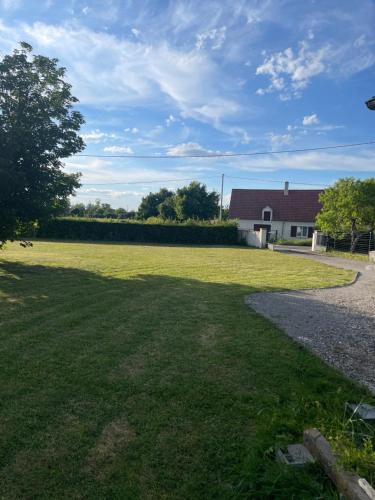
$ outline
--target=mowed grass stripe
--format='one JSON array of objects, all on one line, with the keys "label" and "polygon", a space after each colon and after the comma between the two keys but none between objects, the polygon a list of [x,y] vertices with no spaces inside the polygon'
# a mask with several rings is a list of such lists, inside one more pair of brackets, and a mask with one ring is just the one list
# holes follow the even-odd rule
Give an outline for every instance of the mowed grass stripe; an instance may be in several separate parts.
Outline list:
[{"label": "mowed grass stripe", "polygon": [[[187,247],[36,242],[34,248],[25,250],[12,245],[0,256],[4,259],[0,268],[15,278],[0,279],[2,335],[0,378],[2,432],[0,436],[0,493],[6,498],[313,498],[334,498],[334,491],[318,470],[286,471],[274,464],[270,447],[300,440],[304,427],[314,425],[336,432],[345,400],[368,397],[366,393],[330,369],[244,305],[243,296],[253,291],[329,285],[350,281],[352,273],[274,253],[235,248],[191,248]],[[8,302],[14,296],[20,303]]]}]

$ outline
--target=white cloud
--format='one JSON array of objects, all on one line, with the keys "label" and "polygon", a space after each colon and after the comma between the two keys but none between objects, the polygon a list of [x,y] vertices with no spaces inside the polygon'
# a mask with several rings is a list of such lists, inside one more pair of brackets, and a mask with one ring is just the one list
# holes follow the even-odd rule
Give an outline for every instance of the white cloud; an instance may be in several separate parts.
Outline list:
[{"label": "white cloud", "polygon": [[131,31],[133,35],[137,38],[141,35],[141,31],[139,29],[133,28],[132,27]]},{"label": "white cloud", "polygon": [[196,48],[199,50],[204,48],[209,43],[212,50],[216,50],[221,48],[226,38],[226,26],[222,26],[224,27],[211,29],[204,32],[196,36]]},{"label": "white cloud", "polygon": [[328,132],[333,130],[342,129],[346,127],[344,125],[330,124],[320,124],[320,121],[315,113],[311,115],[308,115],[304,117],[302,121],[302,125],[293,125],[289,124],[286,128],[287,132],[296,131],[300,134],[302,133],[306,134],[308,131],[312,132],[323,133]]},{"label": "white cloud", "polygon": [[139,129],[136,127],[127,127],[129,128],[125,128],[124,131],[130,133],[134,134],[138,134],[139,133]]},{"label": "white cloud", "polygon": [[344,125],[326,124],[324,125],[320,125],[316,127],[314,127],[314,130],[321,132],[324,132],[333,130],[342,129],[346,127]]},{"label": "white cloud", "polygon": [[81,188],[79,192],[79,194],[85,194],[106,195],[115,198],[121,197],[125,195],[138,196],[143,196],[144,192],[140,191],[128,190],[119,190],[109,189],[87,188]]},{"label": "white cloud", "polygon": [[[136,160],[124,164],[124,160],[82,157],[74,157],[65,161],[65,172],[82,172],[81,182],[82,186],[77,192],[77,196],[73,198],[73,202],[82,201],[93,201],[98,197],[103,202],[107,202],[114,206],[120,206],[131,209],[136,209],[143,195],[151,191],[157,191],[162,187],[173,189],[187,184],[186,178],[194,177],[198,179],[207,172],[216,171],[215,166],[204,163],[198,166],[196,159],[193,164],[185,163],[179,165],[171,170],[167,169],[149,168],[132,166]],[[111,185],[111,183],[124,183],[118,186]],[[206,159],[200,161],[212,162]]]},{"label": "white cloud", "polygon": [[161,124],[157,125],[149,131],[144,134],[144,137],[149,138],[154,138],[158,137],[163,133],[164,129],[164,128]]},{"label": "white cloud", "polygon": [[[231,76],[223,73],[219,66],[204,50],[174,48],[165,40],[149,44],[138,39],[134,41],[103,32],[92,30],[74,23],[52,25],[41,22],[31,24],[23,23],[14,28],[8,28],[8,33],[2,37],[0,32],[0,49],[5,47],[8,51],[10,45],[15,46],[20,39],[26,39],[33,45],[36,51],[56,57],[68,68],[67,77],[72,84],[74,93],[84,105],[90,105],[97,108],[156,104],[161,108],[171,103],[185,116],[216,125],[221,121],[236,115],[244,110],[233,98]],[[216,40],[212,42],[215,48],[220,41]]]},{"label": "white cloud", "polygon": [[262,20],[261,19],[256,13],[249,13],[247,16],[247,22],[248,26],[250,24],[258,23]]},{"label": "white cloud", "polygon": [[302,122],[303,125],[306,126],[315,125],[319,123],[319,121],[318,117],[316,113],[312,113],[314,114],[304,116]]},{"label": "white cloud", "polygon": [[80,135],[86,143],[99,143],[109,139],[115,139],[119,137],[116,134],[103,132],[98,129],[94,130]]},{"label": "white cloud", "polygon": [[173,123],[177,121],[177,120],[171,113],[168,118],[165,121],[167,127],[168,127],[173,124]]},{"label": "white cloud", "polygon": [[183,156],[190,155],[209,156],[216,152],[206,149],[197,143],[188,142],[190,143],[183,143],[172,147],[167,150],[167,155],[174,156]]},{"label": "white cloud", "polygon": [[157,168],[157,164],[154,168],[147,168],[143,166],[134,166],[134,158],[131,163],[124,163],[125,159],[103,158],[73,157],[64,162],[66,171],[70,173],[77,172],[82,172],[81,184],[90,183],[100,184],[101,183],[109,184],[114,183],[139,183],[139,187],[146,186],[149,181],[156,181],[162,184],[167,179],[175,182],[181,179],[181,173],[175,169],[171,170]]},{"label": "white cloud", "polygon": [[112,146],[105,147],[103,151],[115,154],[130,154],[128,155],[134,154],[133,150],[130,147],[126,146],[114,146],[116,145]]},{"label": "white cloud", "polygon": [[243,129],[240,133],[242,137],[241,139],[241,143],[244,144],[249,144],[251,141],[251,136],[244,130]]},{"label": "white cloud", "polygon": [[213,123],[216,127],[219,127],[221,119],[224,117],[229,117],[234,116],[239,113],[241,109],[240,105],[235,102],[234,101],[222,98],[214,98],[207,102],[193,108],[181,111],[182,116],[187,117],[191,117],[196,119],[200,121],[209,121]]},{"label": "white cloud", "polygon": [[22,4],[22,0],[1,0],[0,3],[0,5],[4,10],[9,11],[15,10],[19,8]]},{"label": "white cloud", "polygon": [[363,149],[350,152],[349,151],[337,153],[322,151],[314,151],[297,154],[273,155],[259,157],[252,159],[237,159],[231,162],[231,166],[240,170],[257,172],[264,171],[294,170],[309,171],[337,171],[346,172],[350,175],[355,175],[360,172],[366,172],[375,174],[375,164],[373,160],[373,149]]},{"label": "white cloud", "polygon": [[271,142],[272,147],[275,147],[283,145],[288,145],[292,143],[293,142],[293,138],[291,134],[275,134],[271,132],[271,133],[268,134],[268,137]]},{"label": "white cloud", "polygon": [[354,47],[359,48],[365,45],[366,43],[366,36],[363,34],[362,33],[354,42]]},{"label": "white cloud", "polygon": [[98,199],[103,203],[108,203],[115,208],[121,207],[130,210],[136,210],[142,198],[145,194],[145,191],[139,190],[135,190],[108,188],[95,187],[85,188],[84,186],[77,191],[76,196],[71,198],[71,204],[82,202],[86,204],[94,201]]},{"label": "white cloud", "polygon": [[307,41],[300,42],[297,54],[289,47],[282,52],[277,52],[265,58],[263,62],[256,70],[256,75],[268,75],[271,81],[269,87],[257,89],[257,94],[261,95],[272,92],[279,92],[279,96],[283,100],[300,97],[302,91],[310,82],[311,78],[318,75],[327,69],[330,52],[330,47],[326,45],[316,50],[311,50]]},{"label": "white cloud", "polygon": [[221,130],[225,133],[231,136],[232,139],[235,144],[249,144],[252,140],[252,138],[248,132],[244,128],[235,126],[236,127],[221,127]]},{"label": "white cloud", "polygon": [[181,166],[179,165],[174,168],[174,170],[181,172],[186,172],[192,174],[192,173],[197,174],[208,172],[217,172],[216,166],[212,166],[212,165],[210,161],[205,160],[204,164],[202,166],[202,162],[198,162],[201,164],[197,166],[197,160],[194,160],[194,164],[186,164]]}]

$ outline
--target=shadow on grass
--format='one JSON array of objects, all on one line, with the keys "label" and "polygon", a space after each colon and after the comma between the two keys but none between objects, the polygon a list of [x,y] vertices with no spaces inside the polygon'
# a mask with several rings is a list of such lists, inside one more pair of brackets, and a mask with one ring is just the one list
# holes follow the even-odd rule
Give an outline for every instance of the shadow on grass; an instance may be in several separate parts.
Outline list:
[{"label": "shadow on grass", "polygon": [[72,239],[32,238],[28,238],[26,239],[32,243],[39,243],[43,242],[52,243],[56,243],[102,245],[129,246],[140,246],[161,247],[165,247],[198,248],[222,248],[235,249],[262,250],[254,247],[250,247],[245,244],[239,243],[230,245],[218,244],[208,244],[182,243],[166,243],[135,241],[124,241],[102,240],[78,240]]},{"label": "shadow on grass", "polygon": [[345,401],[364,399],[365,393],[286,337],[269,322],[244,306],[242,297],[252,290],[240,285],[211,283],[169,276],[141,275],[127,279],[108,277],[79,269],[35,266],[6,262],[0,265],[0,301],[1,341],[0,388],[2,432],[0,438],[0,454],[3,467],[0,473],[1,494],[6,498],[146,498],[316,498],[335,498],[331,488],[318,470],[293,471],[274,464],[273,448],[301,440],[303,428],[314,425],[333,433],[342,420]]}]

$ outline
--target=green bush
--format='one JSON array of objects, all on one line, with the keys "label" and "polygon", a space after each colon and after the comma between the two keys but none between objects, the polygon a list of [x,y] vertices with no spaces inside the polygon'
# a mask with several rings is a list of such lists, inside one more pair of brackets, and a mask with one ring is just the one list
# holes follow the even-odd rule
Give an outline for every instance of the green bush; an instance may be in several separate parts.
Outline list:
[{"label": "green bush", "polygon": [[198,223],[198,222],[182,224],[171,224],[132,222],[94,220],[70,218],[59,218],[41,224],[33,236],[41,238],[98,241],[114,241],[154,243],[194,244],[217,245],[237,245],[237,226],[232,223],[220,223],[212,224],[208,222]]},{"label": "green bush", "polygon": [[312,243],[312,239],[301,239],[285,240],[281,239],[277,241],[277,244],[282,245],[302,246],[306,246],[311,247]]}]

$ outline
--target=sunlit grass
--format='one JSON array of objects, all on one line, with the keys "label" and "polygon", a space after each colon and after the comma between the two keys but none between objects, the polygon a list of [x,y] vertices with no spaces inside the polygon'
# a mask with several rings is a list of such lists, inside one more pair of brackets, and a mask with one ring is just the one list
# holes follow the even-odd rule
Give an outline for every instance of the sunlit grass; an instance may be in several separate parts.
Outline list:
[{"label": "sunlit grass", "polygon": [[351,252],[346,251],[342,251],[328,250],[328,251],[324,253],[324,255],[334,257],[346,258],[347,259],[363,261],[368,261],[369,259],[368,254],[351,253]]},{"label": "sunlit grass", "polygon": [[0,494],[5,498],[286,498],[336,498],[331,486],[317,468],[297,471],[282,468],[273,461],[274,447],[300,441],[305,427],[314,426],[335,430],[347,402],[371,397],[295,343],[244,304],[244,296],[255,291],[326,286],[348,283],[353,273],[276,252],[235,248],[36,242],[33,248],[23,249],[12,243],[0,255],[1,396],[0,473]]}]

